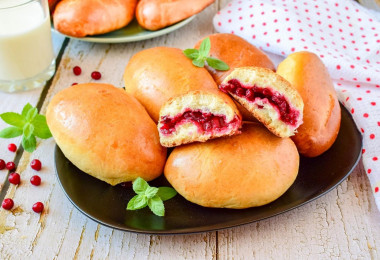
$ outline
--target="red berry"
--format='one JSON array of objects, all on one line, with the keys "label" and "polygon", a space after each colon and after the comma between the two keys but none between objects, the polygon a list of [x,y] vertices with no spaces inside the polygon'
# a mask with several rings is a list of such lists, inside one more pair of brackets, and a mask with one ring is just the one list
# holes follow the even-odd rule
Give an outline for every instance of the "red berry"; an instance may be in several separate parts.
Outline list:
[{"label": "red berry", "polygon": [[99,80],[101,77],[101,73],[97,71],[95,71],[91,73],[91,77],[95,80]]},{"label": "red berry", "polygon": [[73,69],[73,73],[77,76],[81,74],[82,71],[80,67],[79,66],[75,66]]},{"label": "red berry", "polygon": [[6,168],[11,171],[14,170],[15,170],[16,167],[14,162],[9,162],[6,164]]},{"label": "red berry", "polygon": [[8,150],[12,152],[16,152],[17,150],[17,146],[13,143],[12,143],[8,145]]},{"label": "red berry", "polygon": [[4,160],[0,159],[0,170],[1,170],[5,169],[6,165]]},{"label": "red berry", "polygon": [[18,185],[20,182],[20,175],[17,173],[11,173],[8,178],[9,182],[15,185]]},{"label": "red berry", "polygon": [[32,208],[34,212],[39,213],[43,211],[44,207],[44,206],[42,202],[38,202],[34,204]]},{"label": "red berry", "polygon": [[77,85],[79,83],[74,82],[76,83],[72,83],[71,87],[72,86]]},{"label": "red berry", "polygon": [[35,175],[31,177],[30,181],[32,185],[39,186],[41,182],[41,178],[39,176]]},{"label": "red berry", "polygon": [[30,163],[31,168],[37,171],[41,170],[42,165],[40,161],[38,159],[34,159],[33,161],[32,159],[31,165]]},{"label": "red berry", "polygon": [[11,210],[13,208],[14,204],[13,200],[9,198],[5,199],[4,199],[2,203],[2,207],[7,210]]}]

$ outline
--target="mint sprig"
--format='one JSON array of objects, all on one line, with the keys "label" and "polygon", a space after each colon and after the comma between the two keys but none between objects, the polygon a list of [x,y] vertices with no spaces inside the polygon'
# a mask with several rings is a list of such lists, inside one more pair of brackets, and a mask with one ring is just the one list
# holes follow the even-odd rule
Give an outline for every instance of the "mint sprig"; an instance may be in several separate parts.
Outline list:
[{"label": "mint sprig", "polygon": [[129,202],[128,201],[127,210],[136,210],[141,209],[147,206],[151,209],[152,212],[158,216],[165,216],[165,209],[163,201],[169,200],[174,197],[177,193],[173,188],[167,187],[160,187],[158,188],[154,187],[150,187],[148,183],[143,179],[139,177],[133,183],[132,189],[137,193]]},{"label": "mint sprig", "polygon": [[52,135],[46,122],[46,116],[38,114],[37,108],[32,106],[31,104],[27,103],[20,114],[13,112],[8,112],[0,114],[0,118],[5,122],[11,126],[4,129],[0,131],[0,138],[12,138],[17,137],[22,135],[22,145],[27,152],[33,152],[36,148],[36,137],[43,139],[47,139],[53,136]]},{"label": "mint sprig", "polygon": [[211,43],[209,38],[207,36],[201,43],[201,44],[198,51],[198,49],[187,49],[183,51],[184,55],[190,59],[192,60],[193,65],[194,65],[198,67],[204,67],[207,61],[207,65],[217,70],[219,70],[224,71],[229,70],[229,66],[224,62],[216,58],[210,57],[209,58],[209,54],[211,47]]}]

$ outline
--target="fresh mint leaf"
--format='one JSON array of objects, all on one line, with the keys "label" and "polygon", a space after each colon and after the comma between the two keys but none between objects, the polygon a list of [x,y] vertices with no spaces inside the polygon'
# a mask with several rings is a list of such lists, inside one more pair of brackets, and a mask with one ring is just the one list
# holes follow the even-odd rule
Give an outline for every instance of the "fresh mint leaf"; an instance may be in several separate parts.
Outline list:
[{"label": "fresh mint leaf", "polygon": [[33,120],[32,123],[34,127],[34,129],[33,134],[38,137],[42,139],[47,139],[51,137],[52,137],[52,135],[49,129],[46,121],[46,117],[42,115],[38,114]]},{"label": "fresh mint leaf", "polygon": [[27,114],[25,119],[27,122],[31,122],[35,117],[38,113],[38,112],[37,108],[34,107],[30,109]]},{"label": "fresh mint leaf", "polygon": [[208,57],[207,59],[206,57],[207,64],[211,67],[217,70],[219,70],[224,71],[229,70],[229,66],[224,62],[218,59],[210,57]]},{"label": "fresh mint leaf", "polygon": [[7,112],[0,115],[1,119],[8,124],[19,128],[23,128],[24,124],[25,124],[25,120],[24,119],[20,114],[12,112]]},{"label": "fresh mint leaf", "polygon": [[177,193],[173,188],[167,187],[160,187],[158,188],[154,187],[150,187],[146,181],[139,177],[133,183],[133,189],[138,195],[134,196],[127,204],[127,210],[135,210],[143,208],[147,206],[151,209],[153,213],[159,216],[164,216],[165,212],[164,201],[168,200],[174,197]]},{"label": "fresh mint leaf", "polygon": [[209,58],[209,53],[211,49],[211,42],[209,38],[207,37],[202,41],[200,45],[199,50],[195,49],[187,49],[183,51],[184,55],[190,59],[192,60],[193,65],[197,66],[198,67],[204,67],[206,60],[208,65],[209,66],[217,70],[219,70],[224,71],[229,70],[229,65],[224,62],[216,58],[210,57]]},{"label": "fresh mint leaf", "polygon": [[159,189],[155,187],[148,187],[145,191],[145,196],[149,199],[155,196],[157,193]]},{"label": "fresh mint leaf", "polygon": [[200,57],[207,57],[209,54],[211,47],[211,43],[209,37],[206,38],[201,42],[199,50]]},{"label": "fresh mint leaf", "polygon": [[158,196],[164,201],[168,200],[174,197],[177,193],[175,189],[168,187],[159,187],[156,195]]},{"label": "fresh mint leaf", "polygon": [[137,195],[132,198],[129,202],[127,206],[127,210],[135,210],[143,208],[147,206],[148,202],[148,201],[147,197],[141,194],[142,195]]},{"label": "fresh mint leaf", "polygon": [[27,139],[25,135],[23,135],[22,141],[22,145],[26,151],[31,153],[32,152],[36,149],[36,139],[34,135],[32,135],[28,138]]},{"label": "fresh mint leaf", "polygon": [[32,135],[34,130],[34,126],[32,124],[29,123],[25,124],[25,125],[23,129],[23,134],[27,140],[28,139],[29,139],[31,135]]},{"label": "fresh mint leaf", "polygon": [[199,56],[199,50],[195,49],[187,49],[183,51],[184,55],[189,58],[193,60],[193,59],[197,59]]},{"label": "fresh mint leaf", "polygon": [[25,120],[26,118],[26,116],[30,109],[34,108],[33,107],[30,103],[27,103],[24,107],[21,114],[24,118]]},{"label": "fresh mint leaf", "polygon": [[23,134],[23,130],[19,129],[21,128],[13,127],[9,127],[0,131],[0,138],[12,138],[17,137]]},{"label": "fresh mint leaf", "polygon": [[198,67],[204,67],[205,63],[205,61],[203,60],[196,59],[198,60],[194,60],[192,61],[193,65],[194,65]]},{"label": "fresh mint leaf", "polygon": [[4,120],[8,124],[13,126],[4,129],[0,131],[0,138],[11,138],[23,135],[22,144],[25,150],[29,152],[33,152],[36,147],[36,136],[40,138],[45,139],[50,138],[52,135],[50,131],[46,121],[46,117],[38,114],[38,110],[29,103],[27,103],[23,108],[21,114],[16,113],[12,112],[8,112],[0,114],[0,118]]},{"label": "fresh mint leaf", "polygon": [[143,179],[139,177],[134,181],[133,182],[133,186],[132,186],[134,191],[138,194],[144,194],[146,189],[149,187],[148,183]]},{"label": "fresh mint leaf", "polygon": [[156,196],[152,197],[154,198],[149,199],[148,204],[149,207],[154,214],[158,216],[164,216],[165,214],[165,209],[164,204],[161,198],[156,195]]}]

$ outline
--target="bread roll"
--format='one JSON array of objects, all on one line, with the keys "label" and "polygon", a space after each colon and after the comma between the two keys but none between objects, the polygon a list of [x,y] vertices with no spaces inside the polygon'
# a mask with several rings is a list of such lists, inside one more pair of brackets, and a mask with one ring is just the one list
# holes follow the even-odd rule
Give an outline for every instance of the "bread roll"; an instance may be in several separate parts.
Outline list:
[{"label": "bread roll", "polygon": [[167,179],[176,190],[186,199],[192,202],[205,207],[240,209],[264,205],[277,199],[292,185],[298,173],[299,163],[299,157],[297,149],[290,138],[279,138],[273,135],[261,125],[252,123],[243,124],[242,134],[229,137],[211,140],[205,143],[195,143],[175,148],[168,158],[164,172]]},{"label": "bread roll", "polygon": [[[206,65],[206,68],[213,77],[217,84],[220,85],[226,76],[230,74],[235,68],[251,66],[267,68],[274,71],[275,67],[273,63],[265,53],[237,35],[225,33],[218,33],[207,36],[211,43],[210,56],[221,60],[227,63],[230,68],[228,71],[224,71],[216,70]],[[237,107],[243,116],[244,120],[249,121],[255,121],[255,118],[244,107],[237,103]],[[203,39],[202,39],[195,46],[198,50]]]},{"label": "bread roll", "polygon": [[253,116],[265,125],[271,132],[280,137],[288,137],[294,135],[295,131],[302,123],[304,103],[299,93],[291,87],[290,83],[280,76],[269,69],[257,67],[246,67],[235,69],[227,76],[219,87],[223,91],[228,93],[249,111],[251,112]]},{"label": "bread roll", "polygon": [[341,113],[340,107],[332,81],[326,68],[320,59],[315,54],[308,52],[298,52],[290,55],[282,62],[279,64],[277,72],[291,83],[294,88],[299,92],[302,97],[305,104],[304,111],[304,122],[298,129],[298,133],[292,138],[301,154],[308,157],[315,157],[327,151],[334,143],[340,129]]},{"label": "bread roll", "polygon": [[125,26],[133,19],[137,2],[137,0],[63,0],[58,3],[53,14],[53,20],[55,29],[64,34],[75,37],[84,37],[88,35],[104,34],[121,28]]},{"label": "bread roll", "polygon": [[193,142],[197,141],[202,142],[213,138],[235,134],[241,126],[241,116],[233,101],[225,94],[217,90],[213,91],[191,91],[185,94],[171,98],[163,105],[160,111],[160,117],[158,127],[161,144],[166,147],[171,147]]},{"label": "bread roll", "polygon": [[[210,40],[211,43],[210,56],[221,60],[228,64],[231,70],[226,71],[222,71],[216,70],[211,67],[207,66],[206,67],[209,72],[213,77],[217,84],[220,85],[226,76],[230,74],[235,68],[244,67],[250,67],[250,66],[267,68],[271,70],[275,71],[275,67],[273,63],[267,55],[259,49],[237,35],[224,33],[218,33],[207,36]],[[195,46],[195,48],[199,49],[201,43],[203,40],[202,38]]]},{"label": "bread roll", "polygon": [[63,90],[53,97],[47,109],[46,119],[53,136],[61,150],[70,161],[81,170],[112,185],[128,181],[134,181],[138,176],[148,181],[161,175],[166,159],[166,149],[160,146],[158,132],[156,126],[140,103],[134,98],[123,91],[111,85],[105,84],[88,83],[76,85]]},{"label": "bread roll", "polygon": [[213,0],[147,0],[140,0],[137,6],[136,11],[136,17],[139,24],[145,29],[154,31],[168,26],[176,23],[200,12],[204,9],[209,5],[215,1]]},{"label": "bread roll", "polygon": [[213,90],[217,89],[216,83],[205,68],[200,68],[193,65],[191,60],[186,57],[180,49],[165,47],[154,47],[156,48],[147,49],[137,53],[130,60],[124,72],[124,81],[126,91],[136,97],[145,108],[154,121],[157,122],[159,117],[159,112],[162,106],[169,98],[186,93],[192,90],[205,90],[209,89]]}]

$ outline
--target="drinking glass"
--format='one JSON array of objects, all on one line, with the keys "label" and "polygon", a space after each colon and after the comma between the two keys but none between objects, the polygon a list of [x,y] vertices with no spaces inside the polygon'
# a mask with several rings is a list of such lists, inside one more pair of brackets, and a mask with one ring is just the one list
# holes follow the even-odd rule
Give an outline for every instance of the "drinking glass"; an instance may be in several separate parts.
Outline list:
[{"label": "drinking glass", "polygon": [[52,76],[55,70],[55,61],[52,44],[49,9],[47,0],[0,0],[0,90],[6,92],[25,91],[43,86]]}]

